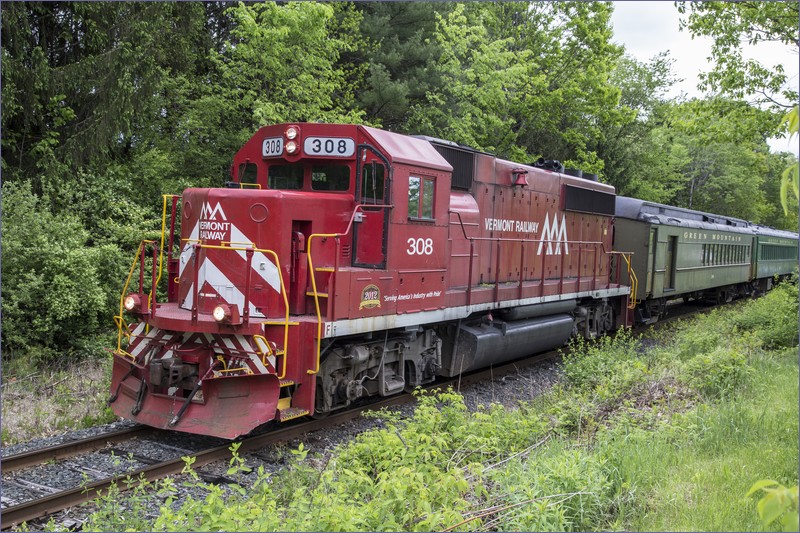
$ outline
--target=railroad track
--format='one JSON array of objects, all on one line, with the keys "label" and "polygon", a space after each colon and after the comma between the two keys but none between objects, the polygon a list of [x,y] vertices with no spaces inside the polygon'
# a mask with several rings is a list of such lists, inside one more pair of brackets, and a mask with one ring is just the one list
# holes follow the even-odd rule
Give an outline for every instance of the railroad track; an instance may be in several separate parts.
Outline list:
[{"label": "railroad track", "polygon": [[[85,483],[71,489],[60,491],[4,508],[0,517],[0,529],[7,530],[29,521],[46,517],[62,510],[85,503],[101,495],[115,484],[121,488],[130,489],[145,481],[151,481],[171,475],[179,475],[185,466],[184,455],[194,456],[193,469],[215,462],[230,460],[230,440],[223,444],[148,465],[95,481]],[[302,420],[289,425],[283,425],[266,433],[237,440],[241,443],[238,452],[242,454],[294,439],[311,432],[335,426],[359,417],[364,411],[390,407],[413,402],[413,395],[405,393],[319,419]],[[4,474],[55,460],[60,460],[100,448],[111,442],[115,443],[159,433],[158,430],[142,426],[132,428],[83,440],[6,457],[1,460]],[[494,377],[498,377],[558,356],[558,351],[553,351],[464,376],[441,381],[427,387],[428,389],[443,388],[455,384],[468,385]]]},{"label": "railroad track", "polygon": [[153,428],[145,426],[134,426],[128,428],[56,445],[11,455],[0,458],[0,463],[3,473],[9,473],[51,461],[57,461],[83,453],[99,450],[109,444],[113,444],[148,435],[154,432]]},{"label": "railroad track", "polygon": [[[222,444],[161,461],[153,461],[148,465],[52,494],[4,508],[0,517],[0,529],[5,530],[15,527],[25,522],[45,517],[65,509],[85,503],[101,495],[113,485],[126,489],[134,488],[143,481],[150,481],[181,473],[185,464],[183,457],[188,454],[194,457],[193,469],[218,461],[229,461],[231,441],[227,441]],[[239,453],[243,454],[300,437],[311,432],[339,425],[358,417],[365,411],[400,405],[414,401],[413,395],[406,393],[376,401],[364,406],[333,414],[323,419],[300,420],[289,425],[281,425],[263,434],[240,439]],[[3,474],[48,462],[61,460],[101,448],[109,444],[166,432],[143,426],[137,426],[125,430],[2,458]],[[555,350],[458,377],[441,380],[424,388],[431,389],[470,385],[515,372],[523,368],[557,358],[561,351]],[[660,326],[697,313],[708,312],[711,308],[699,307],[687,313],[669,317],[653,325]],[[651,329],[647,327],[637,330],[640,334]]]}]

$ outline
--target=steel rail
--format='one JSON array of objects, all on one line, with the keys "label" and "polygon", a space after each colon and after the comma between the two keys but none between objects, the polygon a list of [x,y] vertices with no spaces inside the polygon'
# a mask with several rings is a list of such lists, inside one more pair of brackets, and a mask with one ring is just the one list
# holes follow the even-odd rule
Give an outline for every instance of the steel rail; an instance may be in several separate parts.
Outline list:
[{"label": "steel rail", "polygon": [[152,433],[157,430],[147,426],[138,425],[132,427],[69,442],[7,456],[0,457],[0,467],[3,473],[13,472],[50,461],[63,459],[84,453],[94,451],[102,448],[108,444],[122,442]]}]

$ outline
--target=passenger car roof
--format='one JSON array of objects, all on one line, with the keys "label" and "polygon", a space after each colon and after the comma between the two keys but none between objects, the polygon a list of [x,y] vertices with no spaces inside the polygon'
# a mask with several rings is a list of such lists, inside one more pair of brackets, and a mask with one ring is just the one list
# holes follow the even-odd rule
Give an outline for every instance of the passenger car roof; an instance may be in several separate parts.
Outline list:
[{"label": "passenger car roof", "polygon": [[618,196],[616,200],[615,217],[642,221],[654,224],[678,226],[690,228],[723,231],[729,231],[739,233],[757,233],[752,223],[742,219],[656,203],[628,197]]}]

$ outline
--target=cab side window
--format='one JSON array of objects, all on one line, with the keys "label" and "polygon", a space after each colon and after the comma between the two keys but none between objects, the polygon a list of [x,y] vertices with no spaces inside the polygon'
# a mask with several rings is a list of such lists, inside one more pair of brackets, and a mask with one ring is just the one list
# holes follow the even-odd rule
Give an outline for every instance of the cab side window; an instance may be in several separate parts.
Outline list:
[{"label": "cab side window", "polygon": [[434,220],[433,203],[435,188],[435,182],[434,178],[424,177],[409,176],[408,218],[413,219]]},{"label": "cab side window", "polygon": [[364,166],[362,172],[362,178],[360,190],[360,202],[363,204],[369,204],[378,205],[384,203],[384,194],[385,172],[384,165],[373,163],[374,164]]},{"label": "cab side window", "polygon": [[270,165],[268,173],[268,185],[269,189],[295,190],[300,190],[303,186],[304,170],[302,165]]},{"label": "cab side window", "polygon": [[350,187],[350,168],[345,165],[314,165],[312,168],[312,179],[311,183],[313,191],[347,191]]},{"label": "cab side window", "polygon": [[243,163],[239,165],[238,175],[240,183],[244,183],[253,184],[257,183],[257,174],[258,168],[256,163],[249,162],[247,163]]}]

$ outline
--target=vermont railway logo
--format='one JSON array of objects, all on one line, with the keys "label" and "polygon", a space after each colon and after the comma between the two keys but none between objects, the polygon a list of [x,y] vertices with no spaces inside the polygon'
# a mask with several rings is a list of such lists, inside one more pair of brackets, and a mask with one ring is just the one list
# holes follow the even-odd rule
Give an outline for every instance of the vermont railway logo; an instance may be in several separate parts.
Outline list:
[{"label": "vermont railway logo", "polygon": [[561,246],[563,243],[565,255],[569,255],[567,230],[565,220],[565,216],[563,213],[560,224],[555,214],[551,224],[548,213],[546,215],[537,252],[537,255],[541,255],[544,247],[546,243],[546,255],[561,255]]},{"label": "vermont railway logo", "polygon": [[200,232],[199,237],[203,240],[230,241],[231,227],[230,222],[227,222],[227,218],[220,204],[217,203],[212,207],[210,203],[204,202],[201,207],[199,227]]}]

